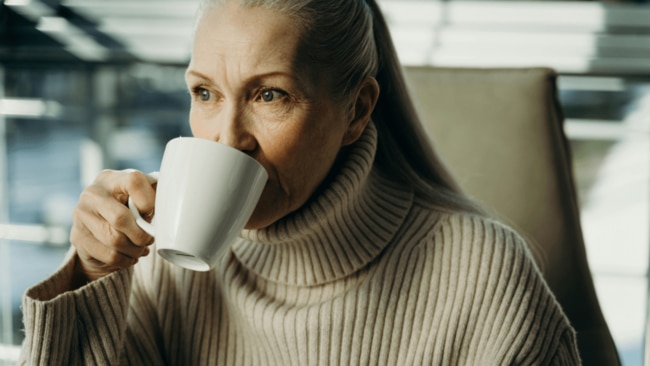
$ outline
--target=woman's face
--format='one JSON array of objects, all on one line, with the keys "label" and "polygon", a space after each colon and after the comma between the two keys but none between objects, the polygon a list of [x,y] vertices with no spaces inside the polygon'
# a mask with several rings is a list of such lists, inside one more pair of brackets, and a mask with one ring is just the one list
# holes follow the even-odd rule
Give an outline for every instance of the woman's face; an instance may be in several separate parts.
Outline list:
[{"label": "woman's face", "polygon": [[192,56],[186,75],[186,81],[192,96],[190,123],[194,136],[224,143],[247,153],[260,162],[267,170],[269,177],[260,201],[247,225],[250,230],[265,227],[299,208],[307,201],[327,175],[341,147],[358,139],[360,126],[351,122],[350,114],[343,104],[338,102],[327,92],[326,77],[304,59],[300,49],[300,35],[292,20],[262,7],[243,8],[231,0],[226,5],[206,10],[199,22],[194,40]]}]

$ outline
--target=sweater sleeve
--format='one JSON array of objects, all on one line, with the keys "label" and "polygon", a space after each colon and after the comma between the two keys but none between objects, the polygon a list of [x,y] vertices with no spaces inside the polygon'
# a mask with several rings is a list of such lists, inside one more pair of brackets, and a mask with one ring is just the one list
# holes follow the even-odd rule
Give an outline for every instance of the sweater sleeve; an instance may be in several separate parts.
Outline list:
[{"label": "sweater sleeve", "polygon": [[529,365],[580,365],[581,361],[577,349],[575,332],[536,266],[524,240],[511,229],[501,224],[484,218],[460,215],[451,217],[449,222],[441,227],[437,235],[446,239],[454,253],[459,253],[456,262],[460,272],[468,274],[464,278],[470,279],[461,287],[470,286],[462,292],[467,296],[460,303],[469,303],[468,320],[463,323],[471,328],[465,328],[471,341],[468,347],[470,364]]},{"label": "sweater sleeve", "polygon": [[576,366],[582,364],[577,349],[576,334],[564,312],[544,280],[529,251],[526,243],[520,236],[508,228],[498,226],[496,230],[502,230],[504,239],[503,243],[505,251],[512,251],[511,255],[504,256],[504,268],[511,271],[506,283],[504,292],[507,296],[504,300],[504,316],[499,333],[506,335],[505,344],[511,347],[504,347],[504,354],[512,354],[513,358],[512,364],[521,365],[557,365]]},{"label": "sweater sleeve", "polygon": [[[146,359],[148,364],[162,364],[160,353],[156,353],[156,347],[140,347],[139,343],[152,344],[150,340],[133,337],[132,327],[141,327],[156,328],[143,323],[144,316],[133,316],[143,311],[135,306],[138,302],[130,301],[132,297],[133,268],[118,271],[90,283],[74,291],[67,291],[72,275],[75,257],[71,256],[63,266],[49,278],[27,290],[23,299],[23,315],[25,330],[25,335],[19,364],[38,365],[57,365],[124,364],[133,359]],[[150,354],[144,355],[132,352],[138,349],[145,349]],[[138,331],[139,335],[152,333]]]}]

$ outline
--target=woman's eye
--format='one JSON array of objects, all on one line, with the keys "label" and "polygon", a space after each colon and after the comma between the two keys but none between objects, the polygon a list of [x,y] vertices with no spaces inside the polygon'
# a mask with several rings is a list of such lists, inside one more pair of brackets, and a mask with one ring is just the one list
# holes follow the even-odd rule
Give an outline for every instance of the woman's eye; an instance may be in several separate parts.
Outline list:
[{"label": "woman's eye", "polygon": [[198,98],[200,101],[205,102],[210,101],[212,98],[212,93],[208,90],[202,87],[196,87],[193,89],[193,93],[197,99]]},{"label": "woman's eye", "polygon": [[280,99],[286,95],[282,92],[277,90],[269,89],[267,90],[262,91],[261,96],[261,100],[265,102],[272,102],[277,100]]},{"label": "woman's eye", "polygon": [[202,89],[199,94],[200,99],[203,101],[209,101],[210,99],[210,93],[208,90],[204,89]]}]

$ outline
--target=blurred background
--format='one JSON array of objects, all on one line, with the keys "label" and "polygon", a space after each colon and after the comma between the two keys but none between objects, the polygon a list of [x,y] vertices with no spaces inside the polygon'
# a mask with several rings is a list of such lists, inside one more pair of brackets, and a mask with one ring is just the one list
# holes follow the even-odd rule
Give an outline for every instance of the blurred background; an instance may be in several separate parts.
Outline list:
[{"label": "blurred background", "polygon": [[[196,0],[4,0],[0,8],[0,365],[14,365],[23,339],[20,304],[24,289],[44,279],[57,268],[69,246],[71,212],[83,187],[103,168],[133,168],[145,171],[157,170],[166,140],[181,135],[190,135],[187,120],[189,97],[182,77],[189,58]],[[548,66],[559,71],[559,97],[566,117],[565,130],[571,142],[585,240],[599,298],[624,365],[643,365],[647,313],[650,211],[650,2],[547,1],[470,1],[380,0],[404,65],[489,67]]]}]

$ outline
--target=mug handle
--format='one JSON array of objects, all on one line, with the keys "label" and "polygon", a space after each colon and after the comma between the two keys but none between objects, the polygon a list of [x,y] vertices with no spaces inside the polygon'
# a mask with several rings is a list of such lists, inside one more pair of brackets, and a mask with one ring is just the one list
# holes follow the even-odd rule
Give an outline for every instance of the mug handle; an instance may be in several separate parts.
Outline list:
[{"label": "mug handle", "polygon": [[[145,220],[142,217],[133,201],[130,195],[128,199],[127,205],[130,211],[134,217],[137,225],[150,235],[155,237],[155,229],[153,224],[154,218],[152,218],[152,223],[150,223]],[[156,183],[158,179],[159,172],[152,172],[147,175],[151,184]]]}]

